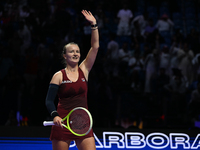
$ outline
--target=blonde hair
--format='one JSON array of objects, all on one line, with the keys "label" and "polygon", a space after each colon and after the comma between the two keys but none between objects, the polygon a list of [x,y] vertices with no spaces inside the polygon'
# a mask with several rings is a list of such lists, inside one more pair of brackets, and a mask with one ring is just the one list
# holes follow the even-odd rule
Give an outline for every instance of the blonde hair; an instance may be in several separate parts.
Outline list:
[{"label": "blonde hair", "polygon": [[66,44],[63,48],[62,54],[66,54],[67,47],[70,45],[77,45],[78,47],[78,44],[74,42],[69,42],[71,43]]}]

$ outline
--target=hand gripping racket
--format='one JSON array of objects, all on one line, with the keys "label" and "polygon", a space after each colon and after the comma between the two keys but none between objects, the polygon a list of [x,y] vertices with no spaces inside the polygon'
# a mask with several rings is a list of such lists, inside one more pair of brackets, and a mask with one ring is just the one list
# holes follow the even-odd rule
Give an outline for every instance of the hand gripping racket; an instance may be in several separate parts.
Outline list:
[{"label": "hand gripping racket", "polygon": [[[92,117],[90,113],[86,108],[80,107],[76,107],[69,112],[67,116],[62,119],[63,124],[62,122],[63,127],[67,128],[70,132],[77,136],[83,136],[88,134],[92,128],[93,122]],[[45,126],[47,126],[54,125],[53,121],[44,121],[43,124]]]}]

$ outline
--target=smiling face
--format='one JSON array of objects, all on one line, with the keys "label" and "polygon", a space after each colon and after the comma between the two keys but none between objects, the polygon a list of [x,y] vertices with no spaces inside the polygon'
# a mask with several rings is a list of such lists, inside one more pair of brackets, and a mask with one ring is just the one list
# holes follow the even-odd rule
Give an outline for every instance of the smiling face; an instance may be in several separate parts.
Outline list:
[{"label": "smiling face", "polygon": [[67,44],[64,48],[64,52],[63,56],[68,64],[74,63],[72,64],[77,63],[78,63],[80,59],[80,49],[78,45],[76,44]]}]

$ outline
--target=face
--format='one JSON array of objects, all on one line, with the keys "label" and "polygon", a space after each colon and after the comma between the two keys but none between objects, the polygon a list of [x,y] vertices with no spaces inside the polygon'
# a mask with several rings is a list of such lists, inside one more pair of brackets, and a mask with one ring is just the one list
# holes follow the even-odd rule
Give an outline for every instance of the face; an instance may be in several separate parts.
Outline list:
[{"label": "face", "polygon": [[63,54],[63,56],[66,60],[67,63],[78,63],[80,59],[80,50],[78,46],[79,45],[71,44],[69,45],[67,45],[66,48],[66,52],[67,53]]}]

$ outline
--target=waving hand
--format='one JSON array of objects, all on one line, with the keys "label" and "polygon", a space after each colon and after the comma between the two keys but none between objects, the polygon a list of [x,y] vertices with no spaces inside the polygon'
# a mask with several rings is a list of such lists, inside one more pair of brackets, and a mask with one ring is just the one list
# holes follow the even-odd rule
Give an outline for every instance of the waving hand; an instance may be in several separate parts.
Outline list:
[{"label": "waving hand", "polygon": [[86,20],[87,20],[92,24],[96,24],[96,19],[95,18],[90,11],[82,10],[82,14],[85,16]]}]

